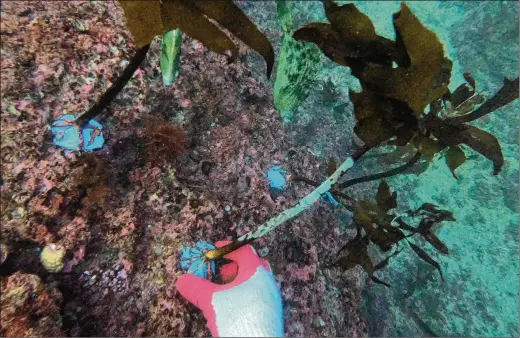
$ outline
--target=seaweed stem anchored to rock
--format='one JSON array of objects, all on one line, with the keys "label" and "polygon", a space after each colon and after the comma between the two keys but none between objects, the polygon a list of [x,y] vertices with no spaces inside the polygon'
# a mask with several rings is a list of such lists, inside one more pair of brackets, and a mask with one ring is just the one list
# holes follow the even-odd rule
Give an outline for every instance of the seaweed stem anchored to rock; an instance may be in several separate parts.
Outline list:
[{"label": "seaweed stem anchored to rock", "polygon": [[[259,227],[224,247],[208,251],[205,257],[208,261],[217,259],[249,242],[261,237],[308,208],[336,184],[337,191],[362,182],[381,179],[400,174],[422,160],[431,162],[436,154],[448,149],[445,156],[448,167],[456,179],[455,170],[467,159],[460,145],[465,144],[492,161],[495,175],[499,173],[504,162],[500,145],[493,135],[475,127],[465,124],[488,114],[518,98],[518,78],[514,80],[505,79],[503,87],[490,99],[484,102],[476,92],[476,83],[469,73],[464,76],[469,85],[463,83],[452,94],[448,89],[452,62],[444,56],[443,46],[434,33],[425,28],[403,1],[400,11],[394,14],[394,25],[398,38],[395,42],[377,35],[371,21],[352,4],[339,6],[331,0],[323,0],[325,10],[329,23],[312,23],[294,32],[294,39],[314,43],[331,59],[337,63],[351,68],[352,74],[360,80],[363,91],[359,93],[350,92],[357,121],[354,131],[365,143],[360,152],[348,158],[329,178],[319,185],[312,180],[296,176],[297,179],[318,187],[295,206],[270,219]],[[384,251],[406,237],[399,229],[391,226],[388,217],[384,223],[378,222],[377,232],[371,228],[374,220],[365,213],[374,207],[363,202],[356,203],[357,215],[361,212],[368,223],[358,221],[358,235],[354,247],[347,251],[354,251],[357,259],[353,265],[345,263],[351,253],[339,260],[339,265],[347,269],[359,263],[374,281],[387,285],[373,276],[374,267],[365,253],[369,241],[380,241],[380,248]],[[363,154],[381,145],[413,148],[414,154],[406,163],[389,171],[336,183],[355,163]],[[440,270],[440,266],[423,250],[409,241],[410,246],[419,257]],[[422,233],[428,241],[444,254],[448,250],[433,233]],[[447,107],[452,107],[452,115],[446,116]],[[361,228],[367,234],[364,238],[361,234]],[[427,229],[431,228],[433,222],[428,222]],[[422,222],[418,229],[426,229]],[[446,218],[439,218],[434,222],[440,222]],[[400,219],[402,228],[407,225]],[[474,110],[476,105],[483,102],[481,106]],[[429,112],[424,112],[429,105]]]},{"label": "seaweed stem anchored to rock", "polygon": [[79,127],[82,127],[100,114],[101,114],[104,109],[107,108],[117,95],[125,86],[139,67],[145,58],[150,46],[149,43],[139,49],[124,70],[122,74],[115,82],[88,111],[78,116],[76,123]]},{"label": "seaweed stem anchored to rock", "polygon": [[[262,55],[267,62],[267,78],[271,73],[274,61],[274,51],[268,40],[232,1],[225,1],[211,4],[207,2],[193,0],[186,2],[168,1],[164,2],[153,0],[145,4],[133,1],[120,1],[121,5],[125,11],[128,24],[136,44],[139,48],[124,70],[122,74],[89,110],[79,115],[74,124],[81,129],[104,111],[121,91],[132,77],[147,55],[151,42],[156,35],[164,34],[163,39],[169,39],[171,35],[176,34],[176,50],[180,48],[182,32],[201,41],[209,48],[218,53],[231,51],[232,55],[230,62],[237,58],[238,52],[236,45],[221,31],[206,18],[209,17],[233,33],[239,38]],[[172,60],[164,61],[163,71],[167,71],[164,82],[168,86],[173,80],[174,69],[179,67],[179,52],[175,57],[173,51],[165,52],[163,56],[167,58],[166,54],[172,56]],[[178,20],[178,18],[186,16],[190,17],[185,20]],[[167,46],[173,45],[168,41]],[[169,67],[165,64],[169,62]]]}]

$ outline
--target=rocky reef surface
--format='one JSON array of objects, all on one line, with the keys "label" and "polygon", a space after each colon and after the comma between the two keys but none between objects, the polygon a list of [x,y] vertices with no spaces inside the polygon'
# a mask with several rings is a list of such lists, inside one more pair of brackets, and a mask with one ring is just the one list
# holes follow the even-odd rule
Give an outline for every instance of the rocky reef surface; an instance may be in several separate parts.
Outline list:
[{"label": "rocky reef surface", "polygon": [[[274,165],[319,181],[327,176],[327,158],[341,161],[358,147],[352,133],[353,116],[347,90],[358,85],[347,69],[338,67],[322,55],[323,64],[306,99],[300,104],[291,122],[284,122],[273,103],[273,79],[266,80],[264,60],[241,44],[239,60],[228,65],[225,57],[209,52],[201,43],[187,37],[183,38],[180,74],[169,88],[163,85],[159,67],[160,39],[153,42],[144,63],[100,119],[107,143],[103,149],[92,153],[69,152],[53,146],[50,122],[67,113],[78,114],[87,110],[121,73],[135,51],[121,8],[114,1],[20,2],[8,1],[1,4],[1,142],[2,334],[8,336],[131,336],[208,336],[203,315],[180,296],[174,286],[179,274],[179,250],[203,238],[213,241],[240,236],[295,203],[312,189],[302,183],[289,182],[282,194],[270,188],[265,173]],[[360,267],[345,272],[338,269],[321,269],[319,264],[352,238],[351,214],[323,199],[307,212],[254,244],[259,253],[269,260],[283,295],[286,336],[446,335],[518,336],[518,100],[476,123],[496,135],[507,159],[500,176],[491,176],[491,164],[475,153],[460,170],[456,181],[443,161],[434,162],[425,173],[396,176],[387,182],[398,192],[401,210],[413,209],[428,201],[453,211],[457,222],[442,228],[438,235],[450,248],[450,256],[438,257],[447,280],[442,284],[435,271],[408,253],[397,256],[380,276],[395,286],[391,291],[367,281]],[[449,3],[410,2],[411,10],[445,42],[447,54],[455,62],[452,86],[460,84],[463,72],[472,72],[480,88],[492,94],[500,87],[504,76],[518,76],[518,4],[513,2]],[[278,56],[283,33],[276,20],[276,2],[238,2],[240,6],[271,40]],[[356,5],[376,22],[377,33],[391,35],[391,13],[398,10],[399,2],[360,2]],[[320,2],[292,2],[295,28],[308,22],[325,20]],[[40,253],[52,244],[65,251],[59,272],[51,273],[41,264]],[[387,168],[388,164],[370,158],[351,171],[353,177]],[[376,181],[349,187],[348,195],[374,197]]]},{"label": "rocky reef surface", "polygon": [[[315,177],[325,177],[326,169],[309,149],[294,142],[273,106],[271,84],[261,74],[265,66],[240,60],[228,65],[225,58],[210,52],[198,42],[185,37],[183,42],[180,75],[170,88],[163,85],[159,69],[160,42],[153,43],[142,66],[99,121],[103,124],[106,144],[102,150],[92,153],[70,152],[54,147],[50,133],[50,122],[63,114],[84,112],[108,88],[130,59],[134,50],[121,9],[116,2],[7,2],[2,4],[2,238],[7,245],[8,255],[2,266],[2,275],[9,276],[20,271],[58,289],[64,297],[61,303],[62,332],[74,336],[112,336],[135,335],[202,336],[208,334],[202,314],[189,304],[176,291],[174,285],[180,273],[178,251],[200,239],[220,240],[243,234],[295,202],[312,189],[302,184],[290,184],[281,196],[270,189],[265,173],[276,164]],[[324,201],[277,233],[257,243],[256,248],[270,260],[285,301],[285,319],[287,335],[366,335],[367,326],[359,316],[362,280],[360,272],[318,271],[318,258],[338,249],[350,236],[344,225],[349,215]],[[60,273],[50,273],[40,264],[39,253],[51,243],[67,250]],[[33,335],[28,326],[26,332],[16,331],[17,335]],[[243,60],[251,52],[242,47]],[[3,330],[14,324],[2,321]],[[171,133],[169,139],[157,123]],[[15,306],[7,301],[2,309]]]}]

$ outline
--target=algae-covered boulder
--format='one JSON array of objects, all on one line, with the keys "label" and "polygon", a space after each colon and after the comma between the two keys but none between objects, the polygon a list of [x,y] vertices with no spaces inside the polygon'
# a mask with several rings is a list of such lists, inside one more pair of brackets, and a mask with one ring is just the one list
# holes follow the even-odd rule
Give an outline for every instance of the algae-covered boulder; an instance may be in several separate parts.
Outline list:
[{"label": "algae-covered boulder", "polygon": [[18,272],[3,279],[1,285],[1,301],[0,332],[2,336],[11,337],[56,336],[65,336],[61,329],[62,323],[59,306],[62,301],[62,295],[57,289],[44,285],[38,276],[35,275]]}]

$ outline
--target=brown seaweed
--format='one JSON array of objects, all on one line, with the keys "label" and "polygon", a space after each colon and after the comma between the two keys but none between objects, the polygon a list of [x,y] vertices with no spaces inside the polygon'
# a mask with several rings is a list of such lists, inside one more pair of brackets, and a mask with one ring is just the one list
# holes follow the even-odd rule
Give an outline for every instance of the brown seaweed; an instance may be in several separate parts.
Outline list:
[{"label": "brown seaweed", "polygon": [[446,163],[452,174],[456,179],[458,178],[456,174],[455,175],[455,170],[460,166],[466,161],[466,156],[464,152],[460,147],[456,146],[454,147],[450,147],[446,155],[445,160],[446,158]]},{"label": "brown seaweed", "polygon": [[[375,271],[381,268],[380,266],[384,261],[375,266],[374,265],[368,253],[368,247],[369,241],[367,237],[357,237],[346,244],[340,251],[346,254],[338,259],[335,264],[346,270],[354,267],[360,265],[368,275],[375,283],[384,285],[390,288],[391,285],[374,276]],[[388,259],[397,253],[388,256],[384,265],[388,264]]]},{"label": "brown seaweed", "polygon": [[401,250],[396,250],[395,252],[389,255],[382,261],[375,265],[375,270],[378,270],[384,268],[388,265],[389,261],[390,258],[394,256],[395,256],[401,252]]},{"label": "brown seaweed", "polygon": [[408,243],[413,250],[422,260],[435,267],[439,272],[442,280],[444,281],[444,279],[440,265],[440,264],[433,259],[422,249],[416,245],[410,242],[408,242]]},{"label": "brown seaweed", "polygon": [[434,234],[430,231],[426,231],[424,232],[420,232],[427,241],[435,248],[440,252],[443,254],[447,255],[449,254],[449,250],[445,244]]},{"label": "brown seaweed", "polygon": [[395,68],[386,66],[371,64],[366,68],[362,75],[362,82],[380,94],[406,103],[416,116],[420,115],[429,103],[441,97],[449,91],[447,86],[451,69],[451,62],[444,57],[443,45],[434,33],[425,28],[410,10],[403,1],[400,11],[394,15],[394,26],[397,36],[396,47],[401,50],[406,51],[410,63],[403,65],[399,65]]},{"label": "brown seaweed", "polygon": [[148,160],[153,164],[158,164],[164,161],[171,161],[186,152],[189,142],[188,136],[185,130],[180,125],[174,124],[157,117],[148,116],[143,119],[144,121],[143,135],[146,146]]},{"label": "brown seaweed", "polygon": [[[404,2],[393,18],[396,40],[392,41],[377,35],[371,20],[352,4],[338,5],[328,0],[323,2],[329,23],[311,23],[292,34],[295,39],[311,42],[317,45],[327,57],[341,65],[350,67],[353,75],[359,79],[363,90],[358,93],[351,91],[350,95],[357,122],[354,128],[356,135],[373,148],[385,142],[400,146],[412,144],[429,162],[446,148],[446,161],[455,178],[455,169],[464,163],[466,156],[463,149],[457,146],[464,144],[475,150],[493,162],[495,176],[499,173],[503,164],[503,156],[498,142],[493,135],[465,123],[486,115],[511,102],[518,97],[518,79],[513,80],[505,79],[502,88],[490,99],[485,102],[482,94],[476,94],[476,83],[470,73],[463,74],[466,81],[451,94],[448,89],[452,66],[452,62],[444,56],[443,46],[435,34],[422,25]],[[429,105],[429,113],[424,112]]]},{"label": "brown seaweed", "polygon": [[380,184],[376,195],[376,199],[378,207],[383,211],[387,212],[391,209],[396,208],[397,204],[396,199],[397,197],[396,192],[391,193],[389,185],[383,179]]},{"label": "brown seaweed", "polygon": [[162,1],[154,0],[150,1],[119,1],[124,10],[129,28],[134,38],[135,44],[139,47],[147,45],[158,35],[162,35],[174,29],[179,29],[187,35],[200,41],[211,50],[217,53],[231,52],[230,61],[236,60],[238,53],[238,48],[225,32],[215,25],[214,21],[261,55],[267,63],[267,76],[270,76],[274,62],[274,51],[268,39],[231,0],[212,1],[192,0],[180,1],[166,0]]},{"label": "brown seaweed", "polygon": [[[448,119],[447,122],[455,125],[472,121],[493,112],[502,107],[510,103],[519,97],[519,78],[511,80],[507,78],[504,78],[504,84],[496,94],[485,102],[477,109],[469,114]],[[476,82],[470,77],[466,76],[466,80],[474,87]]]},{"label": "brown seaweed", "polygon": [[[449,254],[449,248],[431,231],[434,225],[447,221],[456,221],[450,211],[440,209],[432,203],[424,203],[418,209],[406,211],[407,215],[420,217],[420,223],[415,227],[407,224],[401,216],[394,216],[393,211],[397,206],[396,193],[391,191],[390,186],[384,181],[380,182],[376,196],[376,202],[365,200],[358,201],[354,211],[353,222],[357,229],[357,234],[355,238],[347,243],[337,254],[338,259],[333,265],[339,266],[345,269],[350,269],[357,265],[361,265],[374,282],[391,287],[386,283],[373,276],[374,271],[382,269],[388,265],[390,258],[398,254],[402,250],[397,250],[375,265],[370,259],[367,248],[370,243],[376,245],[382,252],[386,252],[398,245],[400,241],[419,234],[437,250],[444,255]],[[425,251],[414,244],[409,242],[415,253],[422,259],[440,270],[439,264],[428,255]],[[404,231],[411,233],[405,236]],[[396,225],[392,225],[395,221]]]}]

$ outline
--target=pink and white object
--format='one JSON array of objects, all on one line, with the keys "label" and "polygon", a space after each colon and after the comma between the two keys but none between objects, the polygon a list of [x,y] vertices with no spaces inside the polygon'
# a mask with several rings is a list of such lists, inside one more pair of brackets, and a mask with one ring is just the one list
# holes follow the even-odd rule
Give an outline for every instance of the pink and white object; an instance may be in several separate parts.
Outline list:
[{"label": "pink and white object", "polygon": [[[208,327],[214,337],[221,336],[229,337],[233,336],[252,337],[283,336],[282,301],[280,291],[274,279],[269,263],[258,256],[253,248],[247,245],[225,256],[234,262],[222,267],[221,274],[225,280],[230,277],[237,275],[231,282],[224,284],[216,284],[191,274],[182,275],[177,281],[176,286],[178,291],[189,301],[202,310],[204,315],[208,322]],[[229,241],[220,241],[214,245],[221,247],[229,243]]]}]

